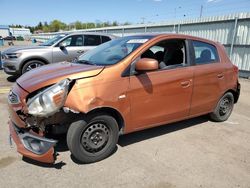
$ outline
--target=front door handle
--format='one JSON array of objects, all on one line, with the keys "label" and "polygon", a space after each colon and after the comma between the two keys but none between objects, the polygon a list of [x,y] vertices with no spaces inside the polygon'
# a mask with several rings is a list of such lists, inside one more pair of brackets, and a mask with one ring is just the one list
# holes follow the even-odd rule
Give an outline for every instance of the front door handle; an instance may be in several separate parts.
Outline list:
[{"label": "front door handle", "polygon": [[80,54],[84,53],[84,51],[82,50],[78,50],[77,53]]},{"label": "front door handle", "polygon": [[186,88],[190,86],[191,80],[189,81],[185,81],[181,82],[181,86],[184,88]]},{"label": "front door handle", "polygon": [[224,78],[224,74],[222,73],[221,73],[216,76],[220,79]]}]

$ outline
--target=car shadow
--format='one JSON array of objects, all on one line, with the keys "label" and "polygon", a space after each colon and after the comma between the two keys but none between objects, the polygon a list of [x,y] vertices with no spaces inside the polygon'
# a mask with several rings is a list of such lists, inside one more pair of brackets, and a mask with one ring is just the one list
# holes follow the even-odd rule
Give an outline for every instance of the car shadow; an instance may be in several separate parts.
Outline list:
[{"label": "car shadow", "polygon": [[194,118],[188,120],[184,120],[176,123],[173,123],[156,127],[149,129],[144,130],[128,134],[129,135],[124,135],[120,136],[118,143],[121,147],[123,147],[152,138],[167,134],[177,131],[194,126],[208,121],[209,120],[207,116],[205,115],[206,116],[202,116]]},{"label": "car shadow", "polygon": [[[119,138],[118,145],[122,147],[126,147],[126,146],[140,142],[148,139],[153,138],[171,133],[177,131],[197,125],[205,122],[209,121],[208,117],[205,115],[206,116],[202,116],[178,122],[160,126],[136,132],[125,135],[120,136]],[[50,168],[61,169],[66,163],[62,161],[59,162],[54,164],[47,164],[36,161],[33,160],[25,157],[23,157],[23,161],[38,166],[46,168]],[[69,150],[67,145],[66,138],[66,134],[63,135],[53,136],[53,139],[59,140],[56,146],[55,147],[55,152],[64,152]],[[83,163],[77,159],[71,154],[70,156],[72,161],[76,164],[81,165],[87,164]],[[117,152],[118,148],[117,145],[114,150],[111,155],[112,155]]]},{"label": "car shadow", "polygon": [[9,76],[8,78],[7,76],[7,81],[10,82],[16,82],[16,81],[18,78],[18,76]]}]

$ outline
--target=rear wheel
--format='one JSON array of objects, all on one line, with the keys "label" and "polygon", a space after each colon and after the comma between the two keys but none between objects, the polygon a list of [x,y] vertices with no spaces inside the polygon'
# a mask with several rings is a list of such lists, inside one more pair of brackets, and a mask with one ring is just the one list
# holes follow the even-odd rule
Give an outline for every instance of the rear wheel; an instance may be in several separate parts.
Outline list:
[{"label": "rear wheel", "polygon": [[99,161],[109,156],[114,150],[118,141],[118,131],[119,133],[118,125],[115,119],[108,115],[99,115],[94,117],[87,122],[83,120],[76,121],[70,125],[67,135],[67,141],[68,147],[71,152],[75,158],[84,163],[90,163],[94,162]]},{"label": "rear wheel", "polygon": [[231,92],[227,92],[227,93],[223,95],[223,96],[219,101],[216,107],[214,112],[210,113],[210,118],[215,121],[219,122],[226,121],[230,116],[232,112],[234,104],[234,97],[232,93]]},{"label": "rear wheel", "polygon": [[23,74],[38,67],[45,65],[45,63],[39,60],[32,60],[27,62],[26,62],[22,69],[22,74]]}]

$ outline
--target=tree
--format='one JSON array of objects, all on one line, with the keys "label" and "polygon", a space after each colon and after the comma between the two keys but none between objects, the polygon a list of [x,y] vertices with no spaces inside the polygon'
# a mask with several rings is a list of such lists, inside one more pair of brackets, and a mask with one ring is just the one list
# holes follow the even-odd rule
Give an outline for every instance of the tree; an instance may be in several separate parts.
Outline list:
[{"label": "tree", "polygon": [[118,26],[119,25],[117,21],[113,21],[112,26]]},{"label": "tree", "polygon": [[83,27],[82,23],[80,21],[76,21],[74,24],[75,25],[75,29],[82,29]]},{"label": "tree", "polygon": [[53,20],[50,24],[49,26],[50,30],[50,31],[55,32],[60,31],[58,30],[63,30],[68,26],[66,24],[58,20]]},{"label": "tree", "polygon": [[42,22],[39,22],[38,26],[37,24],[37,29],[40,30],[44,29],[43,28],[43,26]]},{"label": "tree", "polygon": [[123,23],[123,25],[131,25],[131,23],[130,22],[127,22]]}]

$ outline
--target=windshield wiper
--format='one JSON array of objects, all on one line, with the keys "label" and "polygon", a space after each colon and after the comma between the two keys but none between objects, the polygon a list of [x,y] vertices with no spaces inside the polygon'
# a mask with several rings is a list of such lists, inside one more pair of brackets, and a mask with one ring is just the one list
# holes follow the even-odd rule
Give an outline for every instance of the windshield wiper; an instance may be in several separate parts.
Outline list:
[{"label": "windshield wiper", "polygon": [[96,64],[90,61],[84,60],[78,60],[76,61],[75,62],[75,63],[84,64],[92,65],[96,65]]}]

